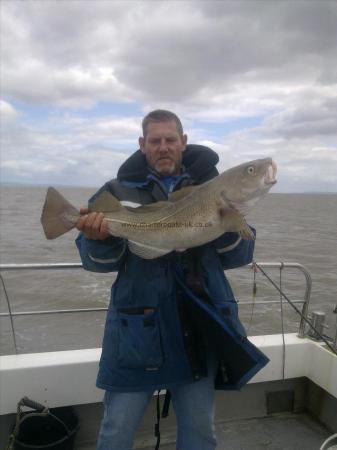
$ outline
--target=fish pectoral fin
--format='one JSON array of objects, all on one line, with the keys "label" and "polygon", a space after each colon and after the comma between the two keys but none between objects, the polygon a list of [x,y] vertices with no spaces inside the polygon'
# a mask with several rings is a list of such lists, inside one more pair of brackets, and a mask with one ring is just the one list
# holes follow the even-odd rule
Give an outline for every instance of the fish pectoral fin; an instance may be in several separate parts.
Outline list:
[{"label": "fish pectoral fin", "polygon": [[169,201],[174,202],[181,200],[183,198],[184,198],[200,187],[198,186],[187,186],[173,192],[168,195]]},{"label": "fish pectoral fin", "polygon": [[160,257],[171,252],[172,250],[173,249],[159,248],[155,247],[139,243],[139,242],[132,241],[128,240],[128,246],[131,252],[142,258],[147,259],[152,259]]},{"label": "fish pectoral fin", "polygon": [[124,209],[123,205],[121,205],[120,201],[109,192],[108,191],[104,191],[100,194],[99,194],[95,200],[89,204],[89,211],[94,212],[109,212],[116,211]]},{"label": "fish pectoral fin", "polygon": [[239,230],[238,232],[241,237],[246,240],[255,240],[255,236],[251,229],[246,222],[245,223],[244,227]]},{"label": "fish pectoral fin", "polygon": [[255,238],[254,234],[247,223],[244,217],[237,210],[228,208],[219,208],[219,213],[222,225],[223,225],[225,230],[229,232],[238,232],[241,237],[246,240],[254,240]]}]

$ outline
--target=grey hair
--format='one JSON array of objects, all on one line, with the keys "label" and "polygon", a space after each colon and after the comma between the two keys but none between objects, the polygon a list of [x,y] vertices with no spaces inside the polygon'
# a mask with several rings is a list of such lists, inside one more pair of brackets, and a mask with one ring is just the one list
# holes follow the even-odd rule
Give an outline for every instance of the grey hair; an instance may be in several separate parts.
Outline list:
[{"label": "grey hair", "polygon": [[172,112],[167,110],[158,109],[153,111],[152,111],[146,115],[143,119],[142,123],[143,137],[146,137],[147,128],[149,123],[154,122],[161,122],[174,121],[176,124],[178,133],[182,136],[183,136],[183,127],[181,122],[178,116]]}]

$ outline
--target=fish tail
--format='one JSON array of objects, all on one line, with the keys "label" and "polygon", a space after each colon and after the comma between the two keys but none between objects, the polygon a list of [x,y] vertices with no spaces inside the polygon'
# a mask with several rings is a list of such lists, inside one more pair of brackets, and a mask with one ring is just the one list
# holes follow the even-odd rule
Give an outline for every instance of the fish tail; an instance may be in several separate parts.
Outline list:
[{"label": "fish tail", "polygon": [[41,217],[41,221],[45,235],[49,239],[54,239],[74,228],[80,216],[80,212],[60,194],[56,189],[49,187],[47,193]]}]

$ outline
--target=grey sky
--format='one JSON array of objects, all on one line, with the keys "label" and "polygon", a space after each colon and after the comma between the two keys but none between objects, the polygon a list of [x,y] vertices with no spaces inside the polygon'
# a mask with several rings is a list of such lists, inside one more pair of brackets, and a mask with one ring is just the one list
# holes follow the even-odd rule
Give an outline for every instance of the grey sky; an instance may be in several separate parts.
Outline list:
[{"label": "grey sky", "polygon": [[5,181],[99,185],[114,176],[120,163],[136,149],[142,115],[152,108],[161,107],[169,108],[180,114],[191,142],[207,143],[220,153],[220,170],[233,164],[267,155],[274,157],[279,166],[279,190],[320,190],[337,191],[337,2],[333,1],[201,1],[67,1],[5,1],[1,3],[2,53],[1,64],[2,176]]}]

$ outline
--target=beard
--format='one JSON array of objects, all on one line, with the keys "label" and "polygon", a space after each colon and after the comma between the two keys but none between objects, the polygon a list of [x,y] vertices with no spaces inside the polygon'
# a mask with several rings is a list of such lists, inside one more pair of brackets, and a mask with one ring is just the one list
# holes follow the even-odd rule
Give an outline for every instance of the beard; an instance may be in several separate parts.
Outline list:
[{"label": "beard", "polygon": [[156,164],[155,168],[156,172],[160,174],[161,175],[172,175],[175,171],[175,165],[173,162],[169,165],[163,166]]},{"label": "beard", "polygon": [[176,174],[179,171],[180,165],[178,166],[177,162],[174,161],[168,158],[167,159],[165,158],[167,162],[164,164],[159,160],[156,161],[154,168],[157,173],[164,176]]}]

